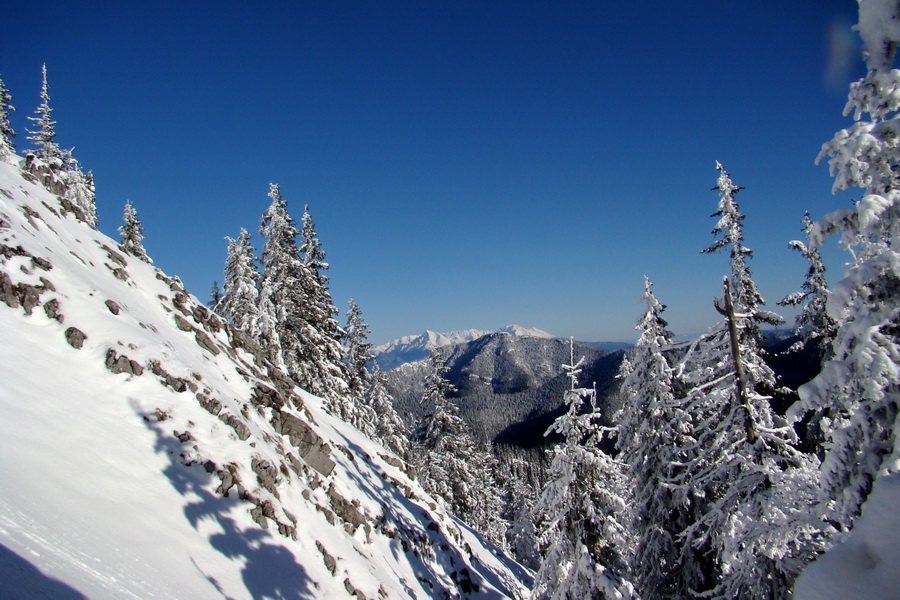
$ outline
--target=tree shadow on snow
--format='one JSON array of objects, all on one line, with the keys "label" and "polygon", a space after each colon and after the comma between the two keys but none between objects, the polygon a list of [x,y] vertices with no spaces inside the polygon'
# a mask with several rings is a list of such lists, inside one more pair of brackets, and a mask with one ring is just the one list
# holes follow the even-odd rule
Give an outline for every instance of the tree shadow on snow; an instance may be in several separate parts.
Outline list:
[{"label": "tree shadow on snow", "polygon": [[[209,544],[226,558],[244,560],[241,572],[244,585],[254,600],[299,600],[315,597],[309,585],[315,585],[301,564],[297,563],[293,554],[281,545],[268,542],[274,534],[260,528],[241,530],[238,524],[229,515],[235,508],[249,510],[251,505],[234,497],[226,498],[208,491],[213,487],[213,478],[198,464],[187,466],[181,462],[182,445],[162,424],[150,417],[144,421],[157,436],[156,451],[166,456],[170,463],[163,472],[177,491],[188,500],[183,510],[190,524],[196,529],[201,521],[212,520],[220,526],[222,530],[209,536]],[[195,563],[206,579],[226,598],[226,593],[213,575],[206,573]]]},{"label": "tree shadow on snow", "polygon": [[4,545],[0,543],[0,598],[15,598],[21,600],[87,600],[86,596],[61,581],[48,577],[30,562]]}]

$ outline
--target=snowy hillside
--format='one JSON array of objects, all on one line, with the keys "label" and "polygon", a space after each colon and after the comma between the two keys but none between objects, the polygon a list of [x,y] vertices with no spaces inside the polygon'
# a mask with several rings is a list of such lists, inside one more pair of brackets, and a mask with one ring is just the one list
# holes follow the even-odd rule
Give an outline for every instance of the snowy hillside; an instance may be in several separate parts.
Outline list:
[{"label": "snowy hillside", "polygon": [[491,331],[473,329],[443,333],[438,333],[428,330],[422,334],[414,336],[405,336],[374,348],[373,353],[382,369],[391,369],[401,364],[411,362],[426,357],[432,349],[467,343],[493,333],[503,333],[515,336],[553,339],[553,335],[536,328],[527,328],[513,324]]},{"label": "snowy hillside", "polygon": [[497,553],[425,495],[401,461],[323,409],[323,401],[296,388],[263,358],[255,343],[226,325],[183,289],[179,281],[121,250],[114,241],[64,212],[57,197],[22,177],[17,166],[0,163],[0,461],[0,591],[15,589],[18,598],[167,599],[356,598],[523,597],[531,580],[528,572]]}]

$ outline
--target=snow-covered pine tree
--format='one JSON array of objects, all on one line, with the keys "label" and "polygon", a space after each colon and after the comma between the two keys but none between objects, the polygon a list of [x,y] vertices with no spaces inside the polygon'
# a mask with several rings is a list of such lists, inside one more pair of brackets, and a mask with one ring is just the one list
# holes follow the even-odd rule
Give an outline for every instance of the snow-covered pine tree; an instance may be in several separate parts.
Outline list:
[{"label": "snow-covered pine tree", "polygon": [[251,234],[242,227],[237,240],[227,237],[228,245],[221,296],[214,308],[220,314],[239,330],[257,340],[261,335],[261,318],[259,306],[259,294],[260,277],[256,262],[255,250],[251,244]]},{"label": "snow-covered pine tree", "polygon": [[270,183],[270,204],[262,216],[259,232],[264,241],[260,260],[262,274],[259,289],[259,333],[263,346],[280,366],[285,367],[289,374],[305,389],[309,384],[298,371],[298,362],[300,339],[297,331],[306,325],[299,320],[300,307],[306,301],[301,284],[303,265],[296,243],[296,238],[300,232],[295,226],[277,184]]},{"label": "snow-covered pine tree", "polygon": [[500,518],[500,500],[492,469],[494,465],[491,454],[478,446],[471,431],[459,414],[459,410],[447,397],[456,390],[446,377],[449,369],[438,352],[432,351],[428,358],[430,367],[421,401],[429,410],[420,427],[421,435],[416,454],[419,477],[425,490],[444,501],[448,509],[499,546],[504,546],[505,525]]},{"label": "snow-covered pine tree", "polygon": [[347,371],[347,380],[350,390],[361,393],[365,388],[369,373],[366,365],[375,358],[370,351],[372,347],[367,340],[369,332],[368,326],[363,320],[360,308],[352,298],[348,300],[347,323],[343,340],[343,358]]},{"label": "snow-covered pine tree", "polygon": [[900,298],[900,254],[897,237],[900,227],[900,147],[896,142],[900,133],[900,70],[894,68],[900,36],[900,6],[894,1],[864,0],[859,3],[859,31],[865,45],[866,76],[851,84],[845,114],[853,113],[855,123],[824,144],[818,159],[829,157],[834,192],[858,186],[864,195],[854,206],[829,213],[814,225],[811,238],[818,244],[831,234],[840,234],[840,245],[851,253],[845,277],[833,287],[826,309],[838,326],[833,346],[833,357],[814,380],[799,389],[801,400],[789,411],[789,417],[797,420],[812,411],[827,441],[820,479],[822,507],[828,519],[845,532],[852,526],[877,479],[900,469]]},{"label": "snow-covered pine tree", "polygon": [[63,151],[63,160],[64,166],[62,171],[59,175],[60,180],[64,183],[63,203],[68,205],[69,209],[75,213],[77,217],[91,227],[96,229],[97,224],[95,191],[92,172],[84,173],[81,168],[79,162],[74,157],[71,150]]},{"label": "snow-covered pine tree", "polygon": [[41,103],[35,112],[39,117],[26,117],[35,124],[35,130],[28,130],[31,135],[26,138],[34,143],[34,156],[47,164],[54,170],[60,170],[63,165],[63,153],[55,140],[55,123],[52,119],[52,109],[49,104],[50,100],[46,64],[42,64],[42,80]]},{"label": "snow-covered pine tree", "polygon": [[762,310],[763,303],[744,261],[751,253],[743,246],[742,217],[732,196],[738,189],[718,162],[719,220],[714,232],[724,232],[724,238],[707,248],[706,252],[730,245],[731,275],[723,280],[723,306],[715,306],[726,318],[694,343],[679,367],[681,382],[687,387],[682,412],[690,417],[689,428],[675,460],[684,467],[670,480],[675,490],[699,505],[693,522],[681,533],[684,545],[708,559],[705,569],[708,579],[697,592],[711,598],[787,598],[794,578],[815,551],[822,524],[811,521],[809,509],[814,491],[814,459],[797,452],[795,431],[771,410],[770,401],[776,386],[775,375],[762,358],[758,340],[760,322],[777,322],[777,316]]},{"label": "snow-covered pine tree", "polygon": [[[259,232],[264,239],[261,261],[262,277],[260,289],[260,332],[274,358],[280,362],[298,385],[309,392],[324,398],[334,412],[347,421],[352,421],[353,405],[347,401],[347,387],[338,338],[341,331],[334,317],[336,312],[327,289],[327,280],[321,272],[327,265],[310,221],[304,216],[304,230],[298,230],[289,214],[278,185],[270,184],[271,203],[263,215]],[[297,247],[296,236],[302,236],[301,246]]]},{"label": "snow-covered pine tree", "polygon": [[408,459],[409,441],[405,426],[394,408],[394,402],[386,386],[384,375],[375,363],[369,375],[367,388],[365,392],[365,402],[375,413],[374,435],[375,439],[379,440],[385,447],[404,459]]},{"label": "snow-covered pine tree", "polygon": [[509,523],[505,534],[507,547],[518,562],[533,570],[540,568],[540,556],[536,530],[532,514],[537,501],[536,486],[530,477],[535,469],[535,464],[517,456],[511,451],[499,461],[505,493],[505,503],[504,518]]},{"label": "snow-covered pine tree", "polygon": [[625,403],[618,418],[617,446],[620,451],[618,459],[629,466],[629,502],[634,520],[635,554],[631,563],[631,579],[641,598],[647,600],[691,597],[691,590],[703,588],[705,564],[691,547],[683,545],[679,535],[696,517],[697,504],[684,488],[671,486],[667,483],[678,476],[680,468],[675,456],[678,448],[685,446],[687,441],[689,416],[684,414],[675,393],[676,383],[673,370],[664,352],[672,346],[672,336],[662,315],[665,308],[653,294],[651,281],[645,277],[643,299],[645,309],[636,327],[639,333],[635,351],[623,360],[619,376],[622,380],[622,393]]},{"label": "snow-covered pine tree", "polygon": [[346,400],[354,403],[354,409],[351,413],[351,424],[370,437],[375,438],[376,416],[373,408],[368,401],[375,398],[368,395],[368,388],[375,383],[371,378],[366,364],[374,359],[371,353],[371,345],[367,340],[369,331],[368,326],[363,320],[360,308],[351,298],[348,302],[347,325],[344,331],[342,350],[349,396]]},{"label": "snow-covered pine tree", "polygon": [[[571,365],[562,365],[570,382],[564,398],[568,411],[558,418],[548,431],[563,435],[565,442],[555,450],[548,484],[543,491],[535,510],[542,553],[542,561],[535,579],[534,600],[626,599],[638,597],[627,577],[627,567],[632,541],[628,526],[624,466],[604,453],[599,447],[602,430],[598,423],[599,413],[595,407],[595,391],[576,387],[583,359],[575,363],[573,354]],[[581,409],[586,398],[589,406],[587,413]]]},{"label": "snow-covered pine tree", "polygon": [[127,201],[124,208],[123,215],[123,225],[117,229],[121,237],[120,247],[126,252],[148,263],[153,263],[147,255],[142,243],[143,237],[143,227],[131,202]]},{"label": "snow-covered pine tree", "polygon": [[801,291],[789,294],[778,304],[784,306],[795,306],[802,305],[801,310],[796,319],[794,331],[802,339],[792,349],[797,350],[810,344],[814,346],[823,363],[831,357],[833,339],[835,334],[836,322],[827,312],[826,305],[829,293],[825,276],[825,266],[817,246],[811,239],[812,223],[807,212],[802,220],[806,241],[796,240],[789,242],[789,246],[800,253],[807,260],[809,267]]},{"label": "snow-covered pine tree", "polygon": [[0,161],[9,162],[14,155],[15,150],[15,146],[12,139],[16,134],[9,121],[9,112],[15,110],[11,104],[12,96],[0,78]]},{"label": "snow-covered pine tree", "polygon": [[302,260],[301,283],[304,302],[298,306],[297,318],[304,325],[296,331],[299,339],[298,353],[296,357],[296,370],[301,380],[308,384],[307,390],[328,399],[332,410],[348,422],[359,421],[354,414],[356,409],[348,394],[347,376],[342,358],[341,340],[343,333],[336,317],[338,311],[333,302],[328,287],[328,278],[324,273],[329,267],[319,240],[307,204],[302,217],[301,241],[299,251]]},{"label": "snow-covered pine tree", "polygon": [[217,280],[214,281],[210,290],[210,298],[207,304],[208,307],[215,310],[217,306],[221,301],[223,296]]}]

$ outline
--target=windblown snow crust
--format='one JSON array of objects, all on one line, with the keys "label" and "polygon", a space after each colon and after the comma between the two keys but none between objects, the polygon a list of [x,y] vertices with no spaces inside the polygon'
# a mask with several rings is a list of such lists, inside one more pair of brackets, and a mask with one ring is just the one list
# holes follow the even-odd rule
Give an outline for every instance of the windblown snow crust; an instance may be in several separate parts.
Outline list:
[{"label": "windblown snow crust", "polygon": [[122,251],[114,241],[64,212],[57,197],[22,177],[17,166],[0,163],[0,470],[0,580],[0,589],[14,586],[25,598],[53,590],[54,597],[111,599],[234,598],[342,598],[520,597],[526,595],[531,575],[450,516],[419,488],[408,465],[324,410],[322,400],[299,389],[267,361],[255,342],[235,331],[185,291],[179,280]]}]

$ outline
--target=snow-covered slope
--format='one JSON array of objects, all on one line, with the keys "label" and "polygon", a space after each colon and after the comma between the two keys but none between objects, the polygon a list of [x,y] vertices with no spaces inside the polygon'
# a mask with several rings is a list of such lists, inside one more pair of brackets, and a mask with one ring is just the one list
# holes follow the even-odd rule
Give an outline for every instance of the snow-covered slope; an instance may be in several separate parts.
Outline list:
[{"label": "snow-covered slope", "polygon": [[539,329],[533,328],[527,328],[513,324],[491,331],[472,329],[443,333],[438,333],[428,330],[422,334],[414,336],[405,336],[372,349],[381,369],[390,369],[402,364],[421,359],[428,355],[432,349],[467,343],[493,333],[504,333],[515,336],[553,339],[555,336]]},{"label": "snow-covered slope", "polygon": [[822,600],[883,599],[900,597],[900,516],[900,473],[879,478],[875,483],[871,494],[863,506],[862,513],[845,541],[835,546],[807,567],[795,583],[794,600]]},{"label": "snow-covered slope", "polygon": [[185,291],[178,280],[121,251],[114,241],[63,212],[57,197],[22,178],[16,166],[0,163],[0,484],[0,595],[15,589],[15,597],[142,599],[357,598],[516,597],[526,594],[529,573],[482,542],[479,537],[451,517],[423,492],[399,459],[325,411],[321,400],[299,390],[266,361],[254,343],[230,328]]}]

